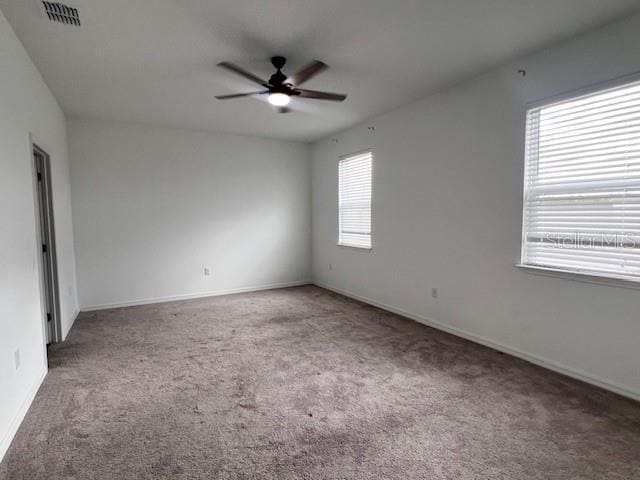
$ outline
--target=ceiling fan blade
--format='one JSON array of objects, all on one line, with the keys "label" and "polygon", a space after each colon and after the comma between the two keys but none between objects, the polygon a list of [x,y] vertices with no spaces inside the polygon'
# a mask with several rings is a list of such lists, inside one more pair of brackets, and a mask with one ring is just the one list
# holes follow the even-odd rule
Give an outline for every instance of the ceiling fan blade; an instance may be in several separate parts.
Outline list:
[{"label": "ceiling fan blade", "polygon": [[314,61],[302,68],[301,70],[287,78],[286,82],[296,86],[300,85],[321,72],[329,68],[326,64],[318,60],[314,60]]},{"label": "ceiling fan blade", "polygon": [[269,93],[267,92],[269,91],[257,91],[259,92],[240,93],[236,94],[232,94],[215,96],[216,99],[221,100],[246,97]]},{"label": "ceiling fan blade", "polygon": [[336,101],[340,102],[346,99],[347,95],[335,93],[304,89],[295,89],[298,91],[301,98],[306,98],[323,100]]},{"label": "ceiling fan blade", "polygon": [[262,86],[268,86],[268,82],[230,62],[221,62],[217,64],[219,67],[224,68],[241,76],[249,80]]}]

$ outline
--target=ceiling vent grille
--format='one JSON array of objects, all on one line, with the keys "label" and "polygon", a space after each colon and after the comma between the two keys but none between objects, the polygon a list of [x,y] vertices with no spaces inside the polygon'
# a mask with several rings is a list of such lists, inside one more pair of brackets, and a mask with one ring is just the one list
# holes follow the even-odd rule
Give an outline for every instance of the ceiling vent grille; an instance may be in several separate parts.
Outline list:
[{"label": "ceiling vent grille", "polygon": [[58,2],[42,1],[41,3],[44,12],[50,21],[61,23],[68,25],[81,26],[78,9],[66,5]]}]

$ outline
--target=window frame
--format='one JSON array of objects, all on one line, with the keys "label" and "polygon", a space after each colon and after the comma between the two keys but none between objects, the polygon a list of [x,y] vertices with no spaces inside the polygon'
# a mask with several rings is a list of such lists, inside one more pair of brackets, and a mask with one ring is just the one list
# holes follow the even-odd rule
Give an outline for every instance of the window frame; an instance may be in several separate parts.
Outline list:
[{"label": "window frame", "polygon": [[640,278],[622,274],[539,265],[525,263],[523,259],[525,254],[526,232],[525,226],[526,188],[526,171],[527,119],[529,112],[533,109],[546,107],[565,102],[581,97],[640,82],[640,72],[638,72],[591,84],[584,87],[566,91],[556,95],[532,101],[526,103],[525,110],[523,166],[522,187],[521,236],[520,258],[515,266],[525,272],[534,275],[561,278],[584,283],[640,290]]},{"label": "window frame", "polygon": [[[375,154],[372,147],[367,148],[345,154],[339,156],[336,165],[336,181],[337,179],[336,189],[337,193],[336,198],[336,210],[337,214],[336,221],[336,230],[337,234],[336,245],[342,248],[352,249],[358,251],[367,253],[373,251],[374,241],[374,185],[375,163]],[[346,243],[342,243],[340,240],[341,227],[340,222],[340,162],[355,156],[361,155],[369,153],[371,157],[371,190],[370,213],[371,218],[370,233],[370,246],[368,247],[357,246]]]}]

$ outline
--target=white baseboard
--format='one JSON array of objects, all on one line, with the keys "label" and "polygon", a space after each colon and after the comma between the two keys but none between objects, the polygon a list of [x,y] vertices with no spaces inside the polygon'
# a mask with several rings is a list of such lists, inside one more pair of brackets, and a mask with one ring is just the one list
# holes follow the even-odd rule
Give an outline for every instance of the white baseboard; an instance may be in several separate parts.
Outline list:
[{"label": "white baseboard", "polygon": [[69,326],[66,330],[62,332],[62,341],[65,341],[69,333],[73,327],[77,318],[80,313],[80,309],[76,308],[71,316],[72,320]]},{"label": "white baseboard", "polygon": [[36,381],[28,392],[26,397],[10,423],[8,429],[0,441],[0,462],[3,459],[11,444],[34,399],[47,374],[46,366],[44,370],[40,375]]},{"label": "white baseboard", "polygon": [[225,295],[283,288],[299,286],[311,284],[311,280],[302,280],[298,281],[269,284],[265,285],[236,288],[190,294],[184,294],[172,296],[159,297],[143,299],[131,301],[103,304],[88,306],[81,306],[80,311],[85,312],[116,308],[168,302]]},{"label": "white baseboard", "polygon": [[313,284],[326,289],[385,310],[408,318],[428,326],[457,336],[519,358],[531,363],[567,376],[635,400],[640,402],[640,392],[634,391],[623,386],[617,385],[605,380],[543,358],[533,354],[495,342],[489,339],[439,322],[415,313],[368,298],[333,286],[320,281],[313,281]]}]

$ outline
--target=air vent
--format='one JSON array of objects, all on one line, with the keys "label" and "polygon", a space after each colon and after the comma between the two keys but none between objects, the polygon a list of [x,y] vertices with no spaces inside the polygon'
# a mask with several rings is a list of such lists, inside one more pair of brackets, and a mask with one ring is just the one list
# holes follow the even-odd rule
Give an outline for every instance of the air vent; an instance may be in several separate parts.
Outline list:
[{"label": "air vent", "polygon": [[58,2],[43,1],[41,2],[44,13],[50,21],[61,23],[68,25],[81,26],[78,9],[77,9]]}]

